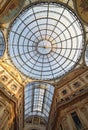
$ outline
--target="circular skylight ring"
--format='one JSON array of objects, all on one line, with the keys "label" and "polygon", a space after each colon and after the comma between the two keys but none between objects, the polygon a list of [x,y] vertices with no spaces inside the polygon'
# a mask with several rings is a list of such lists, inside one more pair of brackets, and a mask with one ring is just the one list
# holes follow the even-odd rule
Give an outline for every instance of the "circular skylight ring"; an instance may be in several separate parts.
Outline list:
[{"label": "circular skylight ring", "polygon": [[[81,55],[81,53],[83,49],[84,40],[83,33],[83,28],[81,23],[77,17],[73,12],[63,5],[62,4],[50,3],[39,3],[41,4],[32,5],[34,6],[30,7],[20,14],[15,20],[12,25],[11,31],[9,33],[9,37],[8,42],[9,40],[10,46],[8,43],[8,50],[12,61],[19,70],[27,76],[28,76],[35,79],[47,80],[54,79],[60,77],[75,67]],[[44,15],[41,14],[45,13],[44,14]]]},{"label": "circular skylight ring", "polygon": [[5,51],[5,41],[4,36],[1,30],[0,32],[0,59],[2,57]]}]

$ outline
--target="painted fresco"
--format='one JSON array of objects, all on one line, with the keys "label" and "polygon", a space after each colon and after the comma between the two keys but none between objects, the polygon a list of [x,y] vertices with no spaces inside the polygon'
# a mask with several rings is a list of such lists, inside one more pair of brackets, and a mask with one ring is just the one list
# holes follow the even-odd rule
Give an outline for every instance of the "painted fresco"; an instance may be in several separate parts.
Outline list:
[{"label": "painted fresco", "polygon": [[25,0],[0,0],[0,23],[6,23],[12,20],[18,13],[21,9]]},{"label": "painted fresco", "polygon": [[78,14],[83,21],[87,24],[88,24],[88,0],[74,0],[75,2],[75,6],[78,13]]}]

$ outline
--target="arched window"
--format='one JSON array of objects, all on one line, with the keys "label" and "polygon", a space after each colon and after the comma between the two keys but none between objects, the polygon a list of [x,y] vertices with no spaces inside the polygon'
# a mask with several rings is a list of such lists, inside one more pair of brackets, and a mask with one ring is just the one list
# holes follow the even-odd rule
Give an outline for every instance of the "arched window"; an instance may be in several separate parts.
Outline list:
[{"label": "arched window", "polygon": [[74,113],[71,113],[72,118],[74,122],[77,129],[77,130],[81,130],[83,127],[83,126],[76,112],[72,112]]},{"label": "arched window", "polygon": [[2,57],[4,53],[5,49],[5,40],[2,32],[0,30],[0,57]]}]

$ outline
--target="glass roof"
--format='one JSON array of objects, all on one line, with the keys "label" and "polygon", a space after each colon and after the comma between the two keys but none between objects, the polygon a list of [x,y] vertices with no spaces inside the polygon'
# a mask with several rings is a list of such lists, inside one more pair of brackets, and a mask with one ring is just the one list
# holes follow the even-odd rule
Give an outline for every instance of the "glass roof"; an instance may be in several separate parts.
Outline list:
[{"label": "glass roof", "polygon": [[25,119],[27,119],[27,117],[35,115],[33,116],[39,116],[43,118],[47,121],[48,119],[49,114],[50,110],[50,108],[52,101],[54,91],[54,87],[49,84],[45,83],[35,82],[28,84],[25,89],[25,106],[24,104],[25,108]]},{"label": "glass roof", "polygon": [[88,65],[88,45],[87,45],[85,53],[85,60],[87,67]]},{"label": "glass roof", "polygon": [[2,32],[0,30],[0,57],[2,57],[4,53],[5,49],[5,40]]},{"label": "glass roof", "polygon": [[61,4],[53,3],[40,3],[31,6],[24,10],[15,20],[11,26],[11,29],[9,33],[8,40],[8,51],[12,61],[17,68],[25,75],[35,79],[46,80],[55,79],[59,77],[60,77],[74,68],[79,59],[81,55],[82,49],[83,51],[84,38],[83,34],[84,34],[83,28],[81,23],[77,16],[75,15],[73,11],[70,10],[65,6]]}]

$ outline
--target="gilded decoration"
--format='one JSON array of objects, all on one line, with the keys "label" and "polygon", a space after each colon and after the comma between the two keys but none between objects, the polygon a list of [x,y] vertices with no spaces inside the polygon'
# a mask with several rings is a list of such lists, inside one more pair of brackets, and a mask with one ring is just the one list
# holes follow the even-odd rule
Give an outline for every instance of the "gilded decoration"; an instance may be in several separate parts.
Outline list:
[{"label": "gilded decoration", "polygon": [[[0,66],[4,68],[2,69],[4,69],[13,77],[17,79],[17,82],[18,80],[21,84],[22,83],[22,79],[20,74],[15,68],[8,64],[4,62],[3,63],[0,59]],[[4,78],[5,80],[5,77]]]},{"label": "gilded decoration", "polygon": [[18,13],[21,9],[23,5],[24,1],[25,0],[0,0],[0,23],[6,23],[13,19]]},{"label": "gilded decoration", "polygon": [[74,0],[75,2],[74,1],[76,9],[81,19],[87,24],[88,24],[88,0]]}]

